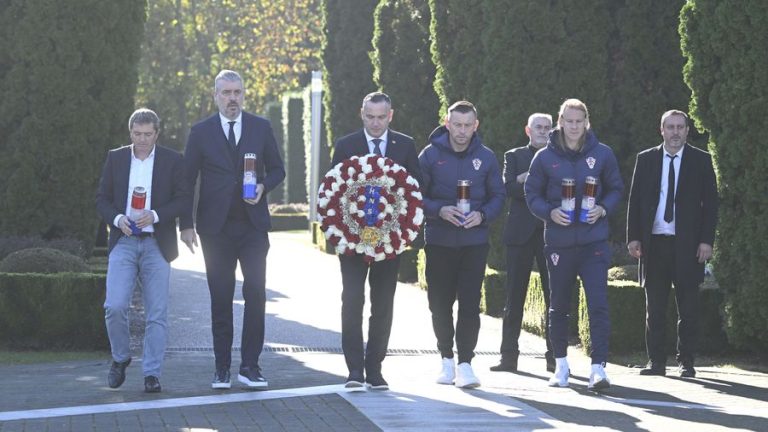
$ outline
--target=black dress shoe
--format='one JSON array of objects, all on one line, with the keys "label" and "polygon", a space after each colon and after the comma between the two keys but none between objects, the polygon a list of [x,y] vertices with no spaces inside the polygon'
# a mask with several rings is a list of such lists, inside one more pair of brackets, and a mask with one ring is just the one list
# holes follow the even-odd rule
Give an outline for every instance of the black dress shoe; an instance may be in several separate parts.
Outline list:
[{"label": "black dress shoe", "polygon": [[365,384],[365,380],[362,371],[350,371],[349,376],[348,376],[345,384],[345,388],[349,388],[353,389],[358,388],[363,388]]},{"label": "black dress shoe", "polygon": [[373,390],[388,390],[388,384],[381,374],[375,375],[370,375],[366,377],[366,386]]},{"label": "black dress shoe", "polygon": [[696,376],[696,372],[692,364],[680,364],[679,367],[679,376],[682,378],[693,378]]},{"label": "black dress shoe", "polygon": [[156,393],[161,392],[161,386],[158,378],[154,376],[148,376],[144,378],[144,391],[147,393]]},{"label": "black dress shoe", "polygon": [[664,365],[649,364],[647,367],[640,370],[639,374],[645,376],[666,376],[666,369]]},{"label": "black dress shoe", "polygon": [[249,388],[259,388],[264,389],[268,387],[268,381],[262,375],[259,367],[249,368],[244,367],[240,369],[238,376],[238,381],[244,384]]},{"label": "black dress shoe", "polygon": [[129,359],[123,362],[119,362],[113,361],[110,369],[108,375],[108,384],[110,388],[118,388],[124,383],[126,375],[125,371],[128,366],[131,362],[131,357]]},{"label": "black dress shoe", "polygon": [[517,358],[512,359],[508,359],[502,358],[499,364],[490,367],[490,370],[496,372],[517,372],[518,368],[518,362]]}]

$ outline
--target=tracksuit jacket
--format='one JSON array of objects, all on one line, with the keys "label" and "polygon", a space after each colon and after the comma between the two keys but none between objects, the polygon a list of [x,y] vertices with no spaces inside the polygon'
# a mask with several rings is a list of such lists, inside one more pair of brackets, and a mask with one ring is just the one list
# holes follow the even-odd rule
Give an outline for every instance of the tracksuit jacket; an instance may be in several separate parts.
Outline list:
[{"label": "tracksuit jacket", "polygon": [[[505,190],[498,161],[492,150],[483,145],[477,131],[473,136],[466,151],[457,153],[452,148],[449,141],[449,132],[445,126],[440,126],[433,131],[428,139],[429,145],[425,147],[419,156],[419,162],[423,177],[422,188],[424,211],[426,216],[425,239],[426,244],[454,247],[488,244],[489,223],[502,214],[505,197]],[[485,213],[485,220],[482,224],[470,229],[455,226],[439,217],[440,208],[447,205],[457,205],[457,180],[470,180],[470,210]]]}]

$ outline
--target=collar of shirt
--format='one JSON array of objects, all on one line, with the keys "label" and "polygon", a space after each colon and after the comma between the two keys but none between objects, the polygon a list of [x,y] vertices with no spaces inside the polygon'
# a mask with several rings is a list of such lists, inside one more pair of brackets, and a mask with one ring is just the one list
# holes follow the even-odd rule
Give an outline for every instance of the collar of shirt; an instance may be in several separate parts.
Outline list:
[{"label": "collar of shirt", "polygon": [[[234,125],[235,141],[239,144],[242,128],[242,111],[235,120],[234,118],[235,123]],[[225,138],[228,138],[229,130],[229,122],[233,121],[224,116],[220,112],[219,115],[222,127]]]},{"label": "collar of shirt", "polygon": [[[681,147],[681,149],[674,155],[670,154],[666,149],[664,149],[662,145],[663,153],[664,151],[665,160],[669,160],[672,156],[676,156],[678,157],[674,160],[677,162],[681,160],[684,152],[685,146]],[[670,158],[668,159],[667,156],[669,156]],[[677,163],[676,162],[676,167],[677,165]]]},{"label": "collar of shirt", "polygon": [[[381,151],[382,155],[386,156],[387,141],[388,135],[388,130],[385,130],[383,134],[378,138],[382,140],[379,146]],[[364,129],[364,133],[368,144],[369,153],[374,154],[374,145],[372,141],[375,138],[368,134],[367,130]]]},{"label": "collar of shirt", "polygon": [[136,157],[133,144],[131,144],[131,153],[132,161],[145,162],[150,159],[153,160],[154,158],[156,148],[157,144],[153,145],[152,151],[150,153],[144,161]]}]

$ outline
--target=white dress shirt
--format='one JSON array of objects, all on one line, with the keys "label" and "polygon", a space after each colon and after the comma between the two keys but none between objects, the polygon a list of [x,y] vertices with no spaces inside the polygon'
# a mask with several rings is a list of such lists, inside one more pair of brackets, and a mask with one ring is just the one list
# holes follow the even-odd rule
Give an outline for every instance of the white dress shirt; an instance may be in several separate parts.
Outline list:
[{"label": "white dress shirt", "polygon": [[[677,211],[673,212],[675,216],[669,224],[664,220],[664,216],[666,205],[667,196],[669,189],[668,181],[669,167],[672,155],[664,150],[661,178],[661,183],[659,200],[655,215],[654,221],[652,229],[652,234],[670,235],[675,235],[675,226]],[[684,147],[677,152],[673,161],[675,173],[675,184],[673,188],[675,195],[680,176],[680,170]]]},{"label": "white dress shirt", "polygon": [[[383,134],[378,138],[382,140],[379,145],[381,152],[382,156],[386,156],[388,130],[385,130]],[[369,154],[374,154],[375,144],[371,141],[375,138],[368,134],[367,130],[364,129],[364,133],[366,137],[368,145]]]},{"label": "white dress shirt", "polygon": [[[235,141],[238,145],[242,134],[242,114],[241,112],[235,120],[234,128]],[[227,118],[220,113],[219,114],[223,132],[226,139],[228,139],[229,131],[229,121],[234,121]]]},{"label": "white dress shirt", "polygon": [[[153,214],[155,223],[159,223],[159,217],[155,211],[151,210],[152,184],[152,178],[156,145],[152,150],[146,159],[142,161],[136,157],[133,148],[131,144],[131,163],[129,177],[128,191],[125,209],[125,213],[119,215],[114,219],[113,224],[119,228],[119,219],[126,215],[130,215],[132,195],[135,187],[140,186],[145,188],[146,194],[145,209],[150,210]],[[150,225],[142,229],[143,232],[154,232],[154,227]]]}]

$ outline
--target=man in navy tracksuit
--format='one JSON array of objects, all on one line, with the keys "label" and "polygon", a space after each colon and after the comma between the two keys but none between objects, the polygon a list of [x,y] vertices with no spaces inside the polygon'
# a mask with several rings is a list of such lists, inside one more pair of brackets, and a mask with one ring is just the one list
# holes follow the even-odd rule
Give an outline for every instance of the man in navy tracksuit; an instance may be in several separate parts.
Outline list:
[{"label": "man in navy tracksuit", "polygon": [[[551,293],[550,306],[550,336],[556,361],[556,369],[548,385],[564,387],[568,386],[569,369],[567,359],[568,316],[572,291],[577,275],[581,278],[587,299],[590,326],[592,369],[590,375],[589,388],[599,389],[611,386],[603,368],[607,360],[610,326],[607,297],[607,273],[612,253],[608,243],[609,225],[606,216],[617,209],[624,188],[616,159],[611,149],[600,142],[590,128],[587,106],[577,99],[568,99],[560,108],[558,126],[551,134],[547,147],[534,156],[525,185],[526,200],[532,213],[545,222],[544,238]],[[561,208],[562,179],[574,179],[575,211],[571,216]],[[580,218],[582,200],[587,177],[594,177],[598,182],[591,210],[584,207],[584,215]]]},{"label": "man in navy tracksuit", "polygon": [[[438,348],[442,357],[442,370],[436,382],[443,384],[454,384],[458,387],[471,388],[481,385],[470,365],[477,342],[480,325],[479,306],[488,250],[488,223],[501,214],[505,197],[505,191],[498,162],[492,150],[483,145],[476,131],[479,123],[474,105],[462,100],[449,107],[444,126],[436,128],[429,137],[429,145],[420,153],[419,162],[423,177],[422,188],[424,210],[427,218],[425,229],[426,275],[429,305]],[[469,181],[469,210],[457,207],[457,183],[461,180]],[[453,304],[459,299],[458,316],[455,329],[453,319]],[[458,353],[458,366],[454,365],[453,352],[454,334]]]}]

